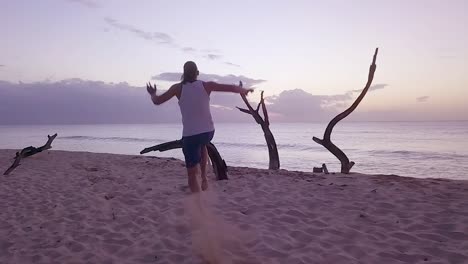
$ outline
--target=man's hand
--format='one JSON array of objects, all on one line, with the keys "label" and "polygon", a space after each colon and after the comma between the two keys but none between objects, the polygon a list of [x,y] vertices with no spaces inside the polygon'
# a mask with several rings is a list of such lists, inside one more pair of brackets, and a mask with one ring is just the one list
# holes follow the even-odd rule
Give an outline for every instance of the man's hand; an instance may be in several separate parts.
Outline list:
[{"label": "man's hand", "polygon": [[241,93],[241,94],[246,95],[247,95],[255,90],[251,89],[253,88],[247,89],[244,88],[242,92]]},{"label": "man's hand", "polygon": [[243,89],[244,90],[241,90],[240,94],[245,95],[245,96],[254,91],[255,90],[251,88],[247,89],[243,88],[243,82],[241,81],[239,81],[239,87]]},{"label": "man's hand", "polygon": [[147,90],[150,95],[155,95],[157,90],[156,86],[154,83],[153,87],[150,82],[146,84]]}]

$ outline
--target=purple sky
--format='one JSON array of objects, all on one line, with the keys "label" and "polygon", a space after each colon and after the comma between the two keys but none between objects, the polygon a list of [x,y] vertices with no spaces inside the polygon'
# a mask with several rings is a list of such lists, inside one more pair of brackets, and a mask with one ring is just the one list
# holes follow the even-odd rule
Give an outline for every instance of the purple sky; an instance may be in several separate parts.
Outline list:
[{"label": "purple sky", "polygon": [[[148,105],[132,107],[133,111],[154,111],[156,123],[165,111],[153,107],[141,88],[147,81],[154,79],[163,90],[175,80],[166,76],[178,75],[185,60],[195,60],[204,76],[234,83],[242,76],[250,80],[269,97],[270,108],[279,121],[306,121],[330,118],[340,109],[349,105],[365,83],[374,48],[379,47],[378,67],[374,81],[375,89],[366,96],[353,118],[361,120],[468,120],[468,104],[464,101],[468,96],[468,26],[468,0],[435,1],[431,0],[397,1],[168,1],[141,0],[137,2],[121,0],[110,1],[86,0],[51,0],[35,1],[18,0],[2,2],[0,32],[0,81],[0,102],[6,102],[14,109],[23,108],[24,98],[33,94],[40,98],[45,97],[46,90],[55,92],[46,100],[55,100],[44,112],[76,107],[86,107],[95,100],[67,101],[69,96],[84,98],[92,96],[105,101],[109,92],[131,107],[131,102]],[[239,99],[231,96],[220,96],[216,103],[220,121],[242,120],[242,115],[231,109]],[[10,110],[0,112],[0,124],[13,122]],[[36,119],[31,117],[17,118],[25,123],[32,123],[44,117],[38,113]],[[100,109],[98,104],[91,109],[105,113],[112,103]],[[133,100],[126,92],[140,94],[143,98]],[[99,122],[80,117],[76,117],[76,122]],[[77,78],[72,87],[63,84]],[[296,115],[307,111],[316,111],[306,116]],[[169,120],[179,121],[177,112]],[[122,113],[121,121],[130,122],[126,116]],[[252,95],[252,100],[258,100],[259,92]],[[35,89],[30,94],[24,89]],[[100,122],[108,118],[103,114]],[[57,123],[65,117],[57,117]]]}]

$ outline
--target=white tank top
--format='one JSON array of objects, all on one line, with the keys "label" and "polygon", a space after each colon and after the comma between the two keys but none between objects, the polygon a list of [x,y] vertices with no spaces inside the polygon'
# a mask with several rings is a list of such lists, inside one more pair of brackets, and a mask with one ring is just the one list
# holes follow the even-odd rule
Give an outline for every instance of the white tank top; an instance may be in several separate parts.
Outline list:
[{"label": "white tank top", "polygon": [[210,98],[203,85],[203,82],[198,80],[191,83],[188,82],[182,85],[181,96],[179,101],[179,105],[182,117],[183,129],[183,137],[214,131],[214,126],[210,110]]}]

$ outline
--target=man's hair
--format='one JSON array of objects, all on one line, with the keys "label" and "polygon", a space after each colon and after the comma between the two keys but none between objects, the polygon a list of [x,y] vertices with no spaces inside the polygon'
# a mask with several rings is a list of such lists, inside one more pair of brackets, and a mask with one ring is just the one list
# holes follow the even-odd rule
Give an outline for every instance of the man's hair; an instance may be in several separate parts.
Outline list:
[{"label": "man's hair", "polygon": [[192,82],[196,80],[199,73],[197,66],[194,61],[188,61],[184,64],[183,69],[183,73],[181,77],[182,83],[184,84],[188,82]]}]

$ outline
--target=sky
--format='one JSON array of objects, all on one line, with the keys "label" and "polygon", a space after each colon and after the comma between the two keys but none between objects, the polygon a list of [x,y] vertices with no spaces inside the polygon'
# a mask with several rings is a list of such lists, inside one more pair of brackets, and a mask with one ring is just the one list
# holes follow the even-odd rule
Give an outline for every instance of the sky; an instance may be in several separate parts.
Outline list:
[{"label": "sky", "polygon": [[[116,107],[108,95],[134,111],[133,116],[142,116],[142,112],[150,111],[155,123],[162,120],[178,122],[179,118],[175,101],[158,108],[152,106],[143,87],[147,81],[156,82],[162,91],[178,80],[184,61],[195,60],[205,80],[235,83],[241,79],[257,90],[249,99],[254,102],[259,100],[259,90],[264,90],[272,117],[278,121],[306,121],[327,120],[351,104],[365,84],[374,49],[378,46],[377,69],[372,88],[350,118],[357,120],[385,121],[412,120],[468,120],[468,104],[464,101],[468,96],[468,15],[468,1],[461,0],[367,1],[362,0],[350,1],[228,1],[86,0],[69,0],[15,1],[1,0],[0,19],[0,104],[0,124],[14,123],[73,122],[81,123],[110,122],[153,122],[146,118],[117,117],[103,114],[110,109],[99,107],[99,102],[111,109]],[[212,101],[218,121],[247,121],[234,107],[244,105],[233,95],[220,95]],[[79,116],[70,119],[56,112],[70,113],[76,107],[102,113],[87,118]],[[25,112],[26,108],[36,109],[36,116],[32,117]],[[69,97],[81,99],[75,102]],[[138,107],[131,104],[147,104]]]}]

